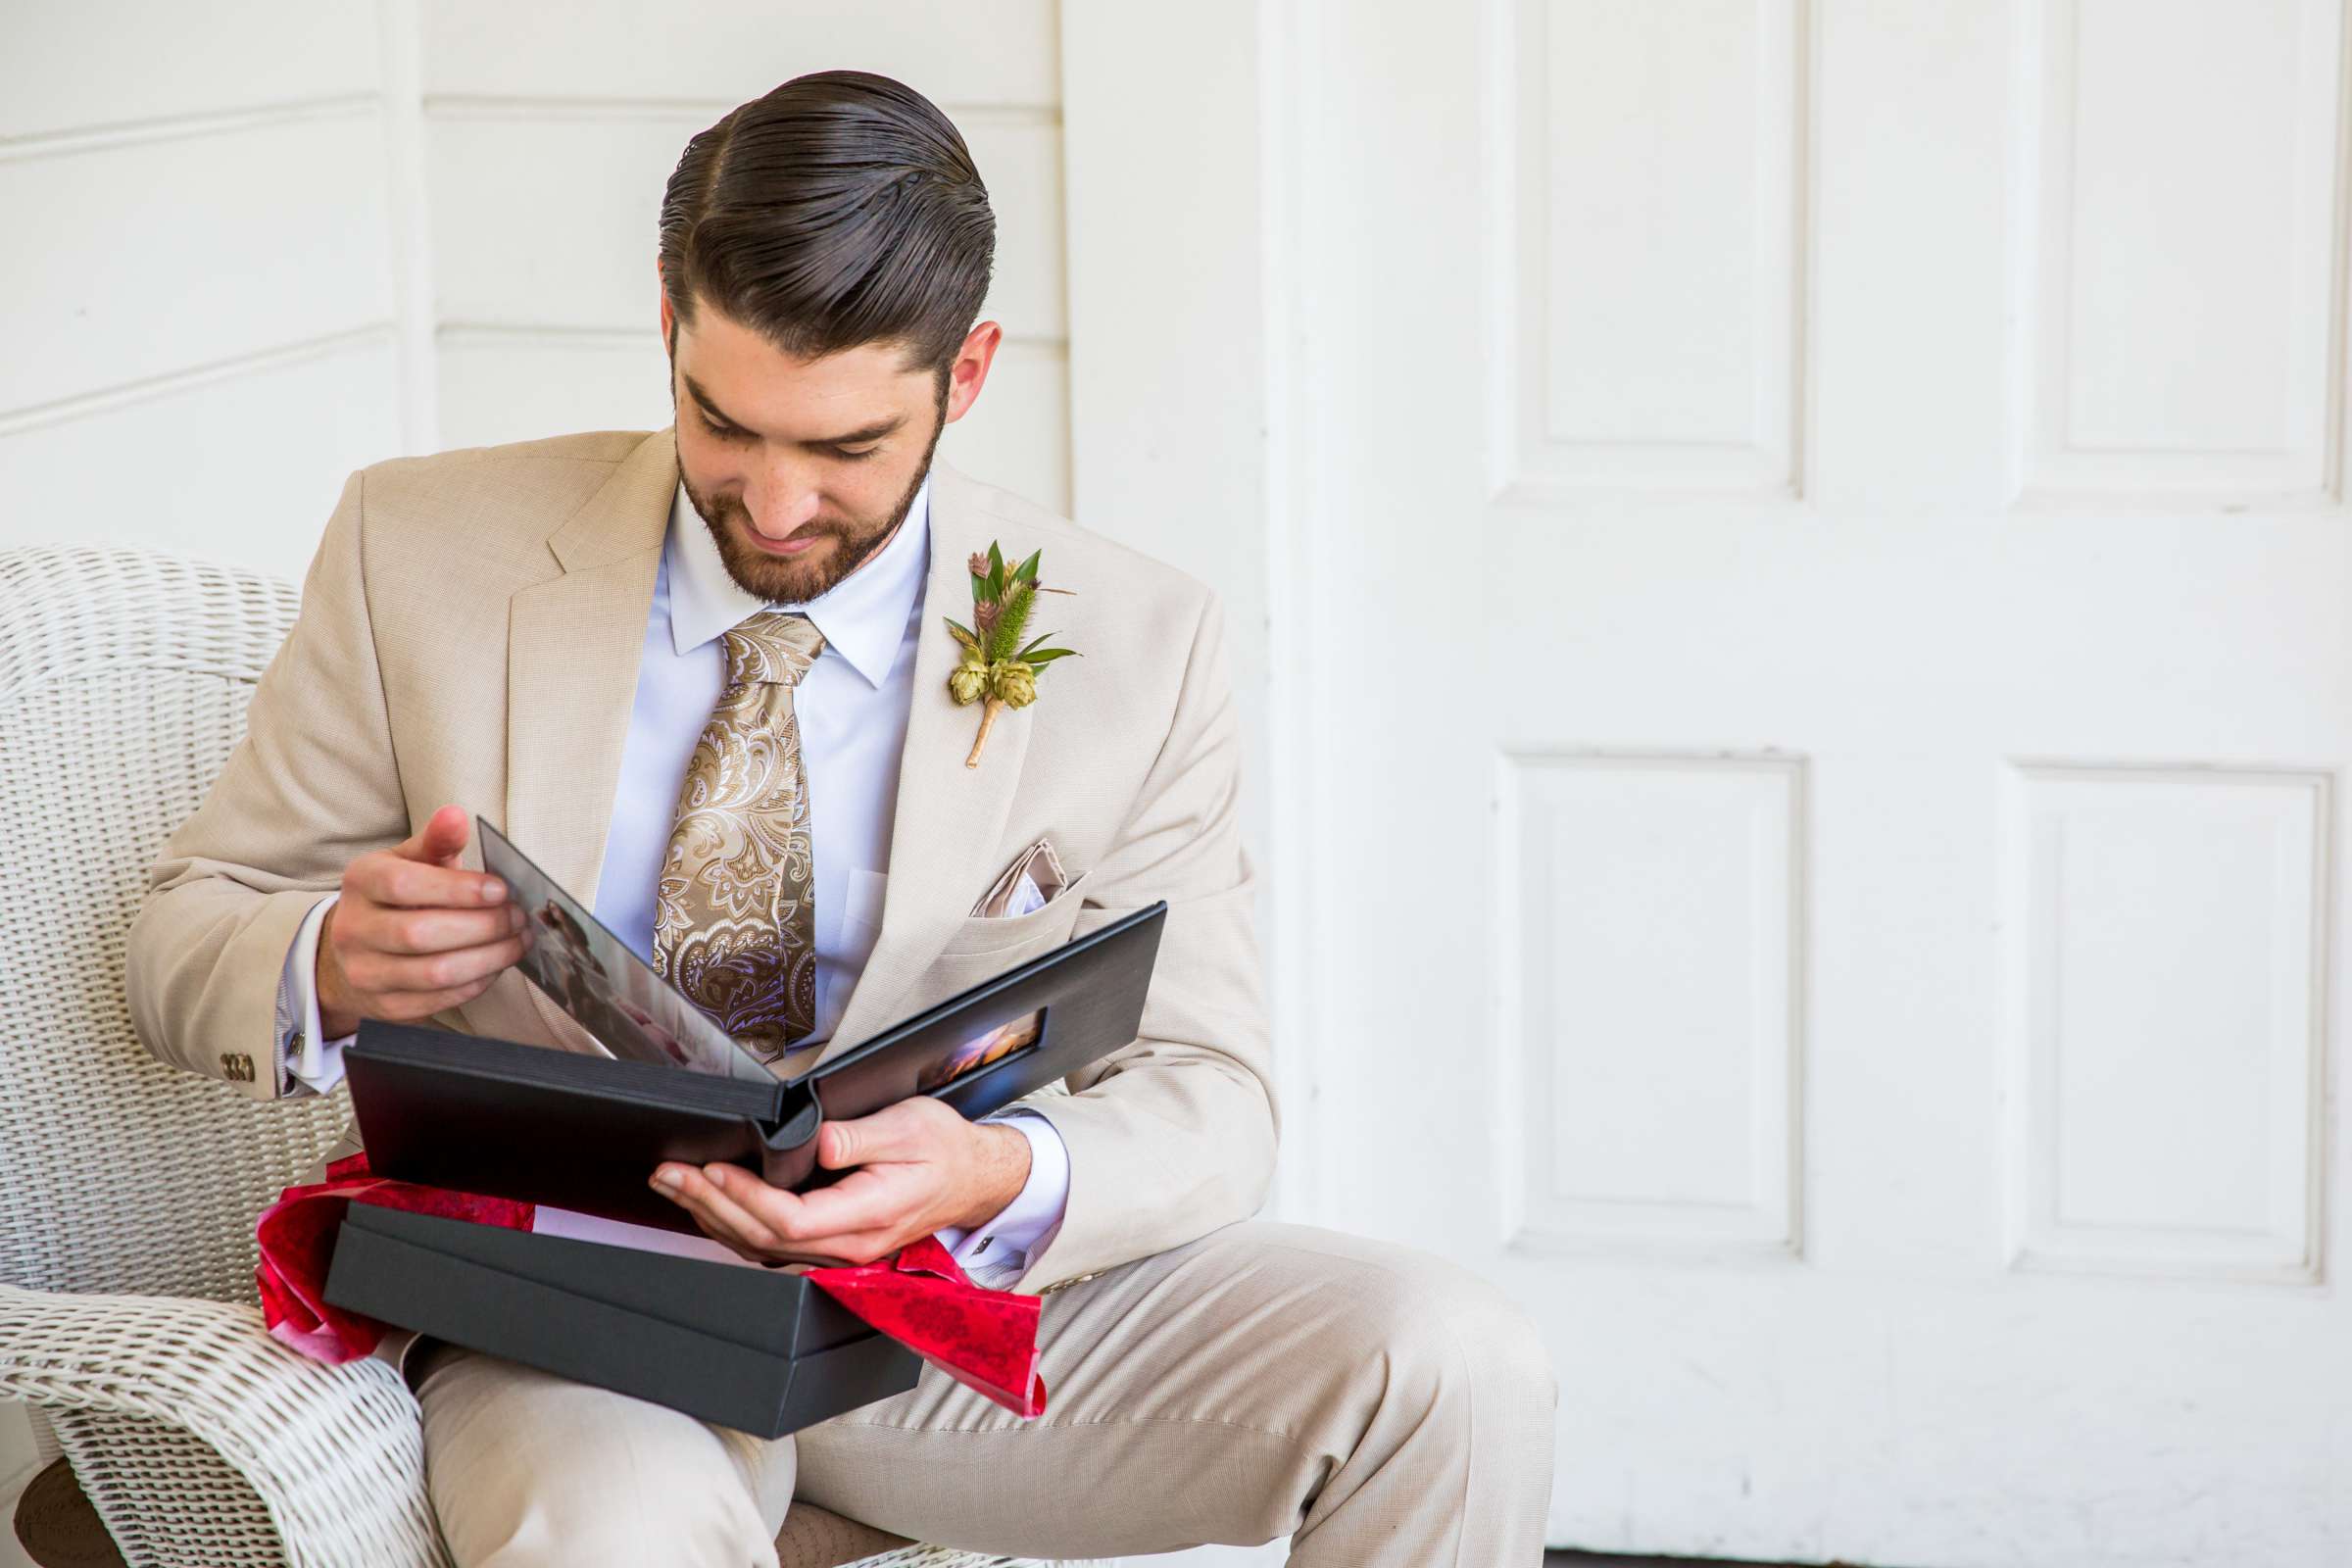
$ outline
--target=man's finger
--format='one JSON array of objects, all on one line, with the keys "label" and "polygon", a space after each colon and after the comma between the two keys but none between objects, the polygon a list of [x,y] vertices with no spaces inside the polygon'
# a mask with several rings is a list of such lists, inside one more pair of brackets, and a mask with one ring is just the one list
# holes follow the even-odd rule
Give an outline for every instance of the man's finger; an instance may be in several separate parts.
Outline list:
[{"label": "man's finger", "polygon": [[519,936],[488,944],[419,956],[398,956],[370,950],[345,956],[341,961],[346,981],[363,992],[380,997],[404,993],[427,993],[463,986],[479,978],[493,977],[517,961],[524,948]]},{"label": "man's finger", "polygon": [[904,1219],[905,1199],[880,1182],[868,1182],[854,1176],[841,1183],[797,1195],[799,1210],[794,1227],[798,1240],[837,1248],[859,1232],[885,1231]]},{"label": "man's finger", "polygon": [[796,1245],[797,1250],[784,1255],[787,1261],[822,1267],[864,1264],[895,1253],[912,1238],[897,1239],[886,1233],[874,1232],[828,1236]]},{"label": "man's finger", "polygon": [[724,1222],[711,1215],[703,1203],[680,1199],[679,1203],[703,1234],[724,1246],[749,1261],[764,1262],[769,1255],[768,1251],[742,1239]]},{"label": "man's finger", "polygon": [[380,1015],[387,1021],[400,1022],[428,1018],[440,1012],[459,1006],[480,995],[497,977],[491,974],[462,986],[436,992],[391,993],[379,1000]]},{"label": "man's finger", "polygon": [[865,1261],[896,1245],[881,1245],[860,1227],[903,1225],[894,1200],[859,1200],[857,1225],[837,1229],[814,1220],[808,1195],[796,1195],[768,1185],[756,1176],[721,1162],[695,1171],[687,1167],[686,1183],[696,1194],[691,1210],[724,1229],[721,1241],[751,1240],[762,1255],[817,1264]]},{"label": "man's finger", "polygon": [[711,1196],[707,1186],[690,1193],[683,1188],[664,1191],[664,1195],[684,1210],[703,1232],[732,1248],[748,1252],[756,1250],[732,1221],[721,1217],[712,1211],[709,1200]]},{"label": "man's finger", "polygon": [[392,854],[364,857],[352,863],[347,891],[356,891],[376,904],[394,906],[463,908],[487,906],[505,901],[506,887],[498,878],[484,873],[427,864]]},{"label": "man's finger", "polygon": [[702,1171],[692,1166],[668,1165],[662,1168],[677,1176],[675,1187],[665,1187],[657,1179],[655,1187],[687,1208],[711,1235],[731,1245],[741,1244],[762,1251],[783,1250],[783,1240],[709,1180]]},{"label": "man's finger", "polygon": [[756,1174],[722,1161],[710,1163],[690,1174],[689,1181],[698,1174],[720,1201],[728,1202],[774,1240],[769,1244],[779,1248],[808,1241],[821,1233],[808,1218],[808,1197],[770,1185]]},{"label": "man's finger", "polygon": [[769,1187],[755,1176],[722,1163],[712,1167],[665,1165],[660,1171],[676,1171],[682,1180],[676,1190],[657,1188],[688,1210],[707,1234],[745,1254],[817,1265],[858,1264],[891,1254],[909,1240],[900,1198],[878,1182],[868,1184],[856,1175],[843,1184],[797,1195]]},{"label": "man's finger", "polygon": [[453,804],[437,809],[417,832],[392,852],[403,858],[444,865],[450,864],[464,848],[469,835],[469,820],[464,808]]},{"label": "man's finger", "polygon": [[499,943],[521,934],[527,926],[521,911],[513,906],[500,906],[488,909],[417,908],[394,907],[368,911],[368,917],[352,925],[349,937],[380,952],[403,956],[429,955]]}]

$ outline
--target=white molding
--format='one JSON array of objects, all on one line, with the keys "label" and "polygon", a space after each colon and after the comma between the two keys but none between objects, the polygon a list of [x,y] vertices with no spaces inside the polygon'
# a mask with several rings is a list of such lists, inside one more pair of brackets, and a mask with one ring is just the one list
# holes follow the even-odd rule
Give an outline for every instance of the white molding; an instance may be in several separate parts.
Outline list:
[{"label": "white molding", "polygon": [[[2328,764],[2227,764],[2193,760],[2009,758],[2000,764],[2002,909],[2000,1045],[2003,1260],[2012,1273],[2107,1275],[2192,1283],[2206,1281],[2315,1287],[2326,1283],[2328,1073],[2334,894],[2336,773]],[[2034,976],[2051,961],[2036,959],[2035,796],[2054,790],[2078,794],[2085,786],[2119,793],[2147,787],[2278,792],[2283,810],[2305,810],[2310,841],[2293,892],[2281,885],[2282,907],[2269,911],[2275,921],[2301,909],[2308,923],[2301,1028],[2292,1049],[2301,1055],[2302,1121],[2269,1131],[2299,1140],[2302,1160],[2294,1226],[2272,1231],[2089,1222],[2070,1225],[2054,1211],[2057,1179],[2049,1167],[2062,1133],[2057,1104],[2041,1093],[2040,1057],[2064,1047],[2037,1014]],[[2282,1037],[2270,1043],[2275,1055],[2288,1054]],[[2065,983],[2054,971],[2042,977],[2053,988]]]},{"label": "white molding", "polygon": [[302,122],[353,118],[375,112],[381,101],[377,92],[364,92],[218,111],[198,111],[154,118],[0,137],[0,163],[81,154],[162,141],[190,139]]},{"label": "white molding", "polygon": [[[724,98],[528,95],[500,95],[466,93],[425,93],[420,98],[421,114],[432,121],[693,121],[709,125],[740,105]],[[1060,128],[1062,117],[1058,106],[1003,102],[940,104],[943,112],[960,128],[981,125],[993,128]]]},{"label": "white molding", "polygon": [[[588,325],[578,323],[444,319],[435,324],[432,334],[439,343],[465,345],[523,340],[543,344],[567,344],[578,347],[637,350],[660,340],[655,327]],[[1059,335],[1004,333],[1002,346],[1056,352],[1066,349],[1067,340]]]},{"label": "white molding", "polygon": [[1544,334],[1542,304],[1528,257],[1534,246],[1524,225],[1542,218],[1529,210],[1533,130],[1527,121],[1541,73],[1548,0],[1484,0],[1480,18],[1483,89],[1481,275],[1486,360],[1488,500],[1498,505],[1574,506],[1595,496],[1609,503],[1651,497],[1787,511],[1803,501],[1813,482],[1815,282],[1820,26],[1813,0],[1780,0],[1787,10],[1788,213],[1785,364],[1759,377],[1779,387],[1781,418],[1766,418],[1742,441],[1562,440],[1541,435],[1541,372],[1532,368],[1528,342]]},{"label": "white molding", "polygon": [[[1496,1239],[1508,1255],[1778,1267],[1807,1263],[1806,1094],[1812,951],[1811,761],[1788,751],[1547,748],[1503,750],[1494,757],[1493,782],[1489,985],[1497,1045],[1491,1105],[1499,1207]],[[1762,1124],[1767,1140],[1778,1138],[1778,1159],[1769,1169],[1759,1166],[1745,1203],[1589,1198],[1558,1201],[1544,1214],[1530,1197],[1533,1152],[1529,1111],[1547,1100],[1530,1060],[1522,957],[1524,870],[1530,851],[1520,838],[1524,780],[1545,768],[1715,775],[1747,774],[1780,782],[1785,830],[1782,908],[1784,1004],[1777,1018],[1756,1017],[1759,1042],[1780,1039],[1777,1072],[1755,1061],[1755,1091],[1780,1096]]]},{"label": "white molding", "polygon": [[386,195],[396,317],[400,417],[403,449],[410,456],[439,449],[438,381],[433,255],[421,108],[421,21],[417,0],[376,0],[387,169]]},{"label": "white molding", "polygon": [[1316,992],[1324,982],[1315,938],[1314,782],[1319,776],[1312,662],[1321,651],[1310,568],[1320,528],[1314,505],[1311,371],[1315,224],[1300,214],[1318,201],[1310,148],[1320,61],[1311,47],[1316,0],[1213,0],[1189,8],[1062,6],[1060,32],[1073,514],[1079,522],[1191,571],[1214,587],[1227,607],[1227,646],[1245,729],[1244,829],[1262,867],[1258,902],[1283,1125],[1274,1202],[1283,1217],[1309,1222],[1323,1213]]},{"label": "white molding", "polygon": [[1334,1142],[1322,1124],[1326,1004],[1336,983],[1316,903],[1329,854],[1316,806],[1330,786],[1326,761],[1338,755],[1324,705],[1315,700],[1331,640],[1332,612],[1315,566],[1331,547],[1332,522],[1315,480],[1324,448],[1318,423],[1328,404],[1313,395],[1311,367],[1325,330],[1313,248],[1332,228],[1322,216],[1316,154],[1320,0],[1266,0],[1260,7],[1260,112],[1264,151],[1260,208],[1265,270],[1267,693],[1268,861],[1275,893],[1268,936],[1276,1070],[1287,1125],[1276,1182],[1283,1213],[1303,1222],[1327,1222],[1332,1212]]},{"label": "white molding", "polygon": [[397,336],[398,322],[386,319],[291,343],[249,352],[61,399],[0,413],[0,438],[170,396],[238,376],[261,373],[384,342]]},{"label": "white molding", "polygon": [[2326,248],[2325,259],[2306,258],[2298,243],[2289,262],[2316,270],[2294,338],[2315,338],[2317,387],[2302,387],[2317,408],[2290,402],[2277,443],[2249,446],[2109,447],[2074,439],[2061,409],[2072,375],[2063,284],[2072,268],[2073,172],[2079,162],[2074,125],[2081,0],[2019,0],[2011,59],[2008,364],[2010,508],[2019,514],[2300,513],[2340,511],[2345,496],[2347,299],[2352,297],[2352,239],[2344,232],[2352,194],[2352,0],[2299,0],[2304,24],[2334,28],[2333,48],[2299,52],[2304,115],[2295,152],[2301,162],[2325,164],[2324,192],[2305,192],[2305,225]]}]

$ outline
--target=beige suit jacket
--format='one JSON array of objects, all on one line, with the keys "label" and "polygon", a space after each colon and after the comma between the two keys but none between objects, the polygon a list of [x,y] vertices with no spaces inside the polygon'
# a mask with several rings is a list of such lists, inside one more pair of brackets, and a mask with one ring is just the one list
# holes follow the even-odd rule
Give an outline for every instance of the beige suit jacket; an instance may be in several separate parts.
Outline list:
[{"label": "beige suit jacket", "polygon": [[[1257,1209],[1269,1185],[1277,1131],[1251,908],[1252,879],[1238,828],[1239,741],[1215,597],[1189,577],[940,466],[933,480],[931,561],[879,938],[831,1042],[786,1061],[796,1071],[1000,970],[1161,898],[1171,906],[1139,1038],[1044,1102],[1072,1162],[1067,1216],[1015,1287],[1030,1292],[1179,1246]],[[254,692],[247,731],[203,806],[168,843],[129,937],[127,990],[138,1032],[156,1055],[267,1100],[284,1083],[274,1005],[282,967],[301,921],[358,854],[398,844],[445,803],[489,816],[583,902],[594,904],[657,569],[678,476],[670,431],[588,434],[380,464],[351,477],[309,570],[299,620]],[[979,710],[953,705],[945,681],[956,652],[940,618],[969,612],[966,557],[997,540],[1012,560],[1044,547],[1059,642],[1082,653],[1046,673],[1037,705],[1000,717],[978,769],[963,765]],[[580,1050],[594,1047],[514,970],[436,1023],[466,1032]],[[1021,849],[1050,838],[1071,880],[1042,910],[1011,918],[969,918],[974,904]]]}]

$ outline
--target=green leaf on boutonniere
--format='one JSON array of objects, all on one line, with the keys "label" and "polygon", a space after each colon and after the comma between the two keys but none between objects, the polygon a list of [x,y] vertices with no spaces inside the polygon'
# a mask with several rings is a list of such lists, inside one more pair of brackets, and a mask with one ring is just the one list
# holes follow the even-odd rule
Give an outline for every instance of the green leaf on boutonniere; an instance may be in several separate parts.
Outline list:
[{"label": "green leaf on boutonniere", "polygon": [[1028,622],[1036,595],[1035,585],[1030,581],[1015,580],[1006,588],[987,643],[988,656],[993,662],[1011,659]]},{"label": "green leaf on boutonniere", "polygon": [[975,551],[966,561],[974,601],[974,620],[970,628],[943,615],[963,656],[947,678],[951,696],[958,706],[986,702],[981,724],[965,765],[976,768],[988,736],[999,714],[1007,709],[1024,709],[1036,701],[1038,676],[1044,664],[1074,654],[1070,649],[1040,647],[1055,634],[1050,632],[1021,645],[1039,593],[1069,591],[1049,588],[1040,581],[1042,547],[1008,570],[1001,546],[993,540],[984,556]]}]

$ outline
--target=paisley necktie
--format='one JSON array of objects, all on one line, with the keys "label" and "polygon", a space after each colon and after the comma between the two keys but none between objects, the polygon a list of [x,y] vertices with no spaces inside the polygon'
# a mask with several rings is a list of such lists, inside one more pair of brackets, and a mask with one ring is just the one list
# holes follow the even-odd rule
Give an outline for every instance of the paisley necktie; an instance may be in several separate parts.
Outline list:
[{"label": "paisley necktie", "polygon": [[772,1061],[813,1028],[815,1008],[814,889],[808,788],[792,693],[825,645],[821,632],[803,614],[767,610],[722,634],[725,683],[686,768],[657,889],[654,967],[744,1045]]}]

